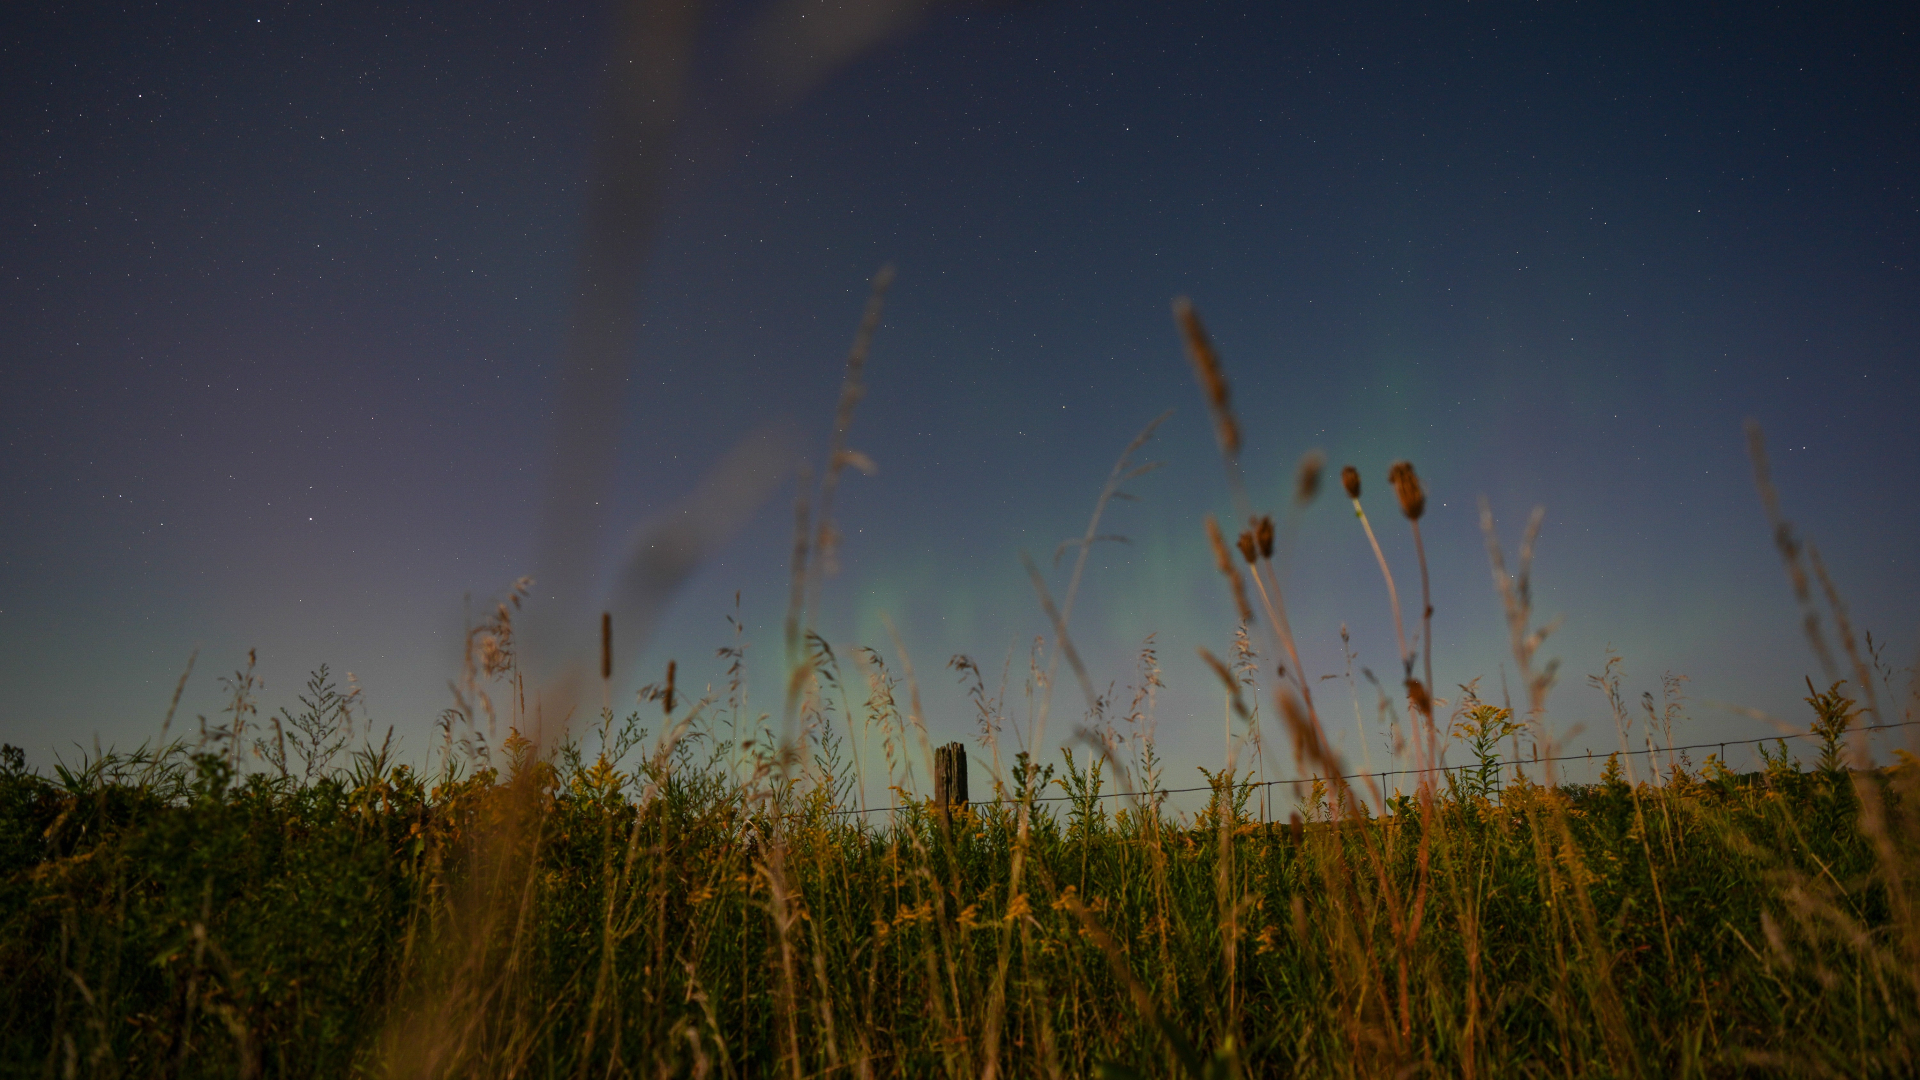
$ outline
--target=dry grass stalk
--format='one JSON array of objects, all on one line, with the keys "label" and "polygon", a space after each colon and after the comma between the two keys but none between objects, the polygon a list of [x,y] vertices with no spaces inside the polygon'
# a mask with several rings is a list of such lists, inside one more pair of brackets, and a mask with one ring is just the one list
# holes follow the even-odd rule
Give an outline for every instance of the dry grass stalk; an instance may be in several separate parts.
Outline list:
[{"label": "dry grass stalk", "polygon": [[1175,320],[1214,422],[1215,433],[1237,518],[1251,517],[1251,503],[1247,495],[1239,461],[1241,445],[1241,429],[1231,409],[1230,392],[1220,359],[1191,303],[1183,296],[1172,304]]},{"label": "dry grass stalk", "polygon": [[[1909,1006],[1920,1000],[1920,887],[1909,852],[1920,849],[1920,795],[1910,766],[1893,786],[1902,797],[1889,801],[1878,780],[1863,738],[1852,745],[1854,767],[1846,772],[1847,785],[1860,808],[1859,828],[1873,848],[1878,866],[1874,876],[1885,892],[1891,925],[1874,934],[1863,926],[1843,887],[1836,896],[1822,881],[1793,867],[1784,870],[1790,911],[1800,937],[1818,952],[1832,950],[1875,972],[1877,993],[1886,1000],[1903,994]],[[1812,566],[1869,709],[1877,719],[1879,714],[1872,673],[1858,649],[1845,603],[1813,544],[1800,541],[1780,508],[1759,423],[1749,419],[1745,428],[1757,487],[1802,616],[1804,631],[1837,697],[1839,681],[1801,556]],[[1783,968],[1806,970],[1807,961],[1788,952],[1778,935],[1770,933],[1772,952]],[[1882,1060],[1910,1071],[1916,1054],[1912,1045],[1894,1045]],[[1920,675],[1909,688],[1915,702],[1920,702]],[[1832,980],[1817,963],[1812,973],[1824,983]],[[1796,1059],[1783,1055],[1768,1064],[1786,1064]]]},{"label": "dry grass stalk", "polygon": [[1421,576],[1422,596],[1422,624],[1421,645],[1424,667],[1424,683],[1416,691],[1409,679],[1410,703],[1426,718],[1428,747],[1437,749],[1438,734],[1434,726],[1432,691],[1434,687],[1432,669],[1432,607],[1429,576],[1420,524],[1426,503],[1426,495],[1411,462],[1403,460],[1390,467],[1389,477],[1412,532]]},{"label": "dry grass stalk", "polygon": [[805,612],[812,525],[811,505],[812,473],[803,463],[795,472],[795,487],[793,539],[789,557],[789,595],[784,637],[788,667],[798,668],[802,638],[802,622]]},{"label": "dry grass stalk", "polygon": [[[1171,415],[1170,409],[1151,420],[1128,444],[1115,461],[1096,501],[1083,536],[1069,543],[1078,546],[1077,558],[1062,602],[1056,610],[1043,579],[1029,557],[1022,555],[1033,585],[1055,631],[1055,648],[1049,660],[1038,708],[1028,734],[1028,756],[1037,754],[1048,720],[1059,658],[1069,659],[1090,706],[1097,700],[1092,683],[1071,644],[1068,625],[1093,545],[1102,538],[1098,527],[1108,503],[1123,496],[1122,485],[1159,468],[1158,461],[1134,465],[1134,457],[1152,438],[1159,426]],[[1006,1016],[1009,940],[1016,920],[1002,919],[1000,957],[988,996],[983,1052],[989,1077],[997,1069],[1001,1035]],[[1010,910],[1023,885],[1030,838],[1031,804],[1016,807],[1016,839],[1010,865],[1008,903]],[[1217,525],[1208,519],[1217,546],[1222,552]],[[1025,937],[1026,927],[1020,923],[1020,933]],[[1246,608],[1242,590],[1241,607]]]},{"label": "dry grass stalk", "polygon": [[793,561],[800,571],[787,622],[788,666],[797,664],[801,636],[817,615],[818,593],[825,578],[836,572],[835,555],[838,537],[832,522],[833,503],[842,471],[850,464],[870,475],[875,470],[871,459],[846,445],[856,405],[865,396],[864,369],[883,310],[886,294],[895,276],[891,264],[883,266],[871,280],[868,300],[848,354],[826,459],[813,509],[811,528],[807,528],[808,509],[803,495],[796,505],[797,526],[803,535],[810,531],[810,543],[796,536]]},{"label": "dry grass stalk", "polygon": [[1219,570],[1227,579],[1242,625],[1253,624],[1253,613],[1247,599],[1244,582],[1230,554],[1216,520],[1210,512],[1204,519],[1210,544]]},{"label": "dry grass stalk", "polygon": [[[1554,791],[1553,741],[1545,725],[1547,697],[1556,677],[1557,663],[1536,664],[1537,653],[1558,622],[1535,628],[1531,603],[1530,574],[1535,542],[1544,518],[1544,508],[1536,508],[1530,516],[1518,554],[1518,573],[1509,575],[1489,504],[1481,499],[1481,522],[1496,590],[1506,614],[1511,651],[1528,696],[1526,717],[1538,743],[1547,748],[1544,765],[1548,792]],[[1588,957],[1605,956],[1607,945],[1588,885],[1589,873],[1576,847],[1563,800],[1548,798],[1528,805],[1528,818],[1544,886],[1555,885],[1572,897],[1571,917],[1565,924]],[[1639,1055],[1610,965],[1589,964],[1578,975],[1600,1023],[1609,1066],[1617,1072],[1639,1072]],[[1562,953],[1556,953],[1562,981],[1571,984],[1570,960]],[[1661,910],[1663,936],[1668,936],[1663,900],[1656,887],[1656,901]],[[1657,873],[1650,848],[1642,846],[1650,873]],[[1644,822],[1639,809],[1636,786],[1635,814]],[[1643,823],[1639,828],[1643,841],[1647,831]]]},{"label": "dry grass stalk", "polygon": [[1397,596],[1397,590],[1390,569],[1360,501],[1361,477],[1355,466],[1347,465],[1342,468],[1343,485],[1352,502],[1355,514],[1362,526],[1383,576],[1388,593],[1393,616],[1403,680],[1411,678],[1413,656],[1406,643],[1401,605]]},{"label": "dry grass stalk", "polygon": [[[1420,804],[1422,822],[1416,849],[1413,895],[1404,899],[1392,881],[1387,854],[1374,844],[1370,830],[1360,830],[1372,877],[1391,924],[1395,974],[1391,991],[1378,976],[1368,929],[1350,937],[1353,956],[1360,957],[1352,992],[1357,1000],[1375,999],[1393,1019],[1384,1032],[1371,1031],[1355,1012],[1350,1038],[1354,1054],[1382,1054],[1379,1064],[1386,1069],[1404,1067],[1413,1034],[1415,1002],[1412,989],[1420,932],[1430,889],[1430,851],[1437,824],[1431,783],[1423,783]],[[1254,579],[1278,644],[1291,661],[1291,675],[1273,689],[1275,704],[1292,738],[1296,762],[1332,779],[1333,821],[1359,820],[1360,806],[1311,702],[1311,682],[1302,667],[1284,611],[1278,577],[1271,562],[1273,532],[1270,519],[1261,519],[1241,539],[1241,553],[1253,565]],[[1185,301],[1175,304],[1202,387],[1219,416],[1224,400],[1224,378],[1217,378],[1219,364]],[[1338,885],[1350,911],[1363,910],[1360,879],[1349,870],[1340,844],[1330,844],[1326,873]],[[1216,564],[1232,583],[1243,624],[1249,622],[1244,591],[1215,520],[1209,514],[1206,522]],[[1295,485],[1299,504],[1316,488],[1320,463],[1310,454]],[[1245,500],[1234,454],[1222,454],[1236,499],[1244,514]],[[1424,497],[1407,503],[1418,541],[1417,516],[1424,507]],[[1425,758],[1433,762],[1434,738],[1429,714]],[[1357,473],[1351,481],[1342,477],[1359,511]],[[1389,573],[1387,579],[1399,630],[1399,606]],[[1227,674],[1222,664],[1202,652],[1217,674]],[[1407,468],[1408,493],[1419,490]],[[1401,655],[1410,668],[1402,631]],[[1336,922],[1345,935],[1349,923]]]},{"label": "dry grass stalk", "polygon": [[1261,538],[1255,540],[1255,546],[1263,553],[1263,559],[1253,565],[1253,578],[1278,646],[1286,654],[1290,666],[1286,674],[1297,688],[1306,702],[1309,713],[1313,713],[1311,683],[1299,658],[1276,573],[1270,558],[1272,528],[1269,517],[1261,521],[1259,531]]},{"label": "dry grass stalk", "polygon": [[1795,597],[1802,611],[1804,631],[1822,667],[1826,680],[1830,682],[1837,678],[1837,668],[1819,622],[1818,611],[1811,594],[1808,575],[1802,561],[1802,550],[1791,523],[1782,515],[1766,451],[1764,433],[1758,422],[1750,419],[1745,424],[1749,454],[1753,466],[1756,486],[1773,530],[1774,540],[1788,574]]},{"label": "dry grass stalk", "polygon": [[1230,706],[1234,715],[1245,721],[1250,715],[1243,696],[1240,681],[1236,679],[1229,667],[1209,650],[1204,647],[1198,647],[1197,653],[1219,679],[1227,693]]},{"label": "dry grass stalk", "polygon": [[[1848,610],[1820,555],[1817,545],[1809,539],[1805,545],[1807,556],[1833,616],[1843,651],[1849,659],[1856,682],[1865,698],[1866,709],[1876,722],[1880,722],[1881,714],[1872,672],[1865,658],[1860,651]],[[1860,767],[1866,767],[1867,758],[1863,757]]]},{"label": "dry grass stalk", "polygon": [[1223,452],[1230,457],[1237,457],[1241,446],[1240,429],[1231,409],[1230,390],[1217,354],[1197,313],[1188,299],[1182,296],[1174,301],[1174,314],[1188,351],[1189,358],[1213,416],[1217,440]]}]

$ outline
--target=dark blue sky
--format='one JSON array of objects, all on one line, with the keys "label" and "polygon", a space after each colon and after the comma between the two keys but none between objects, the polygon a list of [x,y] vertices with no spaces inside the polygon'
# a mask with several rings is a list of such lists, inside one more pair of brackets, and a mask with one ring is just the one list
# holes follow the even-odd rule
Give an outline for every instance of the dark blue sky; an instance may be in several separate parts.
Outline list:
[{"label": "dark blue sky", "polygon": [[[1512,544],[1531,506],[1547,506],[1536,592],[1564,667],[1553,722],[1602,752],[1618,741],[1586,676],[1618,650],[1635,696],[1668,670],[1691,677],[1688,742],[1770,734],[1732,702],[1801,721],[1809,650],[1743,455],[1742,419],[1766,425],[1787,514],[1819,544],[1856,618],[1903,671],[1916,649],[1919,376],[1917,18],[1889,7],[1086,4],[943,8],[784,98],[742,56],[766,7],[722,4],[702,22],[638,306],[614,482],[590,546],[611,569],[627,533],[659,515],[740,438],[784,420],[818,462],[867,278],[885,261],[899,267],[851,441],[881,470],[842,489],[843,573],[826,588],[825,634],[895,656],[882,616],[900,629],[939,739],[966,735],[969,714],[943,661],[964,650],[994,672],[1044,626],[1018,561],[1078,532],[1114,454],[1161,409],[1177,409],[1149,454],[1166,462],[1109,521],[1135,542],[1099,549],[1075,624],[1097,679],[1125,679],[1132,651],[1153,632],[1167,670],[1160,736],[1180,769],[1218,759],[1221,698],[1193,649],[1229,647],[1233,613],[1207,556],[1200,515],[1232,509],[1207,422],[1167,309],[1191,294],[1221,346],[1249,443],[1244,458],[1256,498],[1277,510],[1308,447],[1357,466],[1404,592],[1417,571],[1384,481],[1389,462],[1411,457],[1429,484],[1438,686],[1512,675],[1477,519],[1484,494]],[[232,4],[10,7],[0,18],[0,462],[0,731],[42,760],[95,739],[129,745],[154,734],[189,653],[201,649],[182,713],[217,710],[215,677],[258,648],[271,710],[320,662],[356,674],[374,718],[422,752],[458,661],[463,595],[481,603],[536,566],[611,19],[598,5]],[[763,707],[775,710],[792,491],[785,488],[687,582],[642,655],[622,651],[619,701],[677,657],[684,681],[715,680],[737,589]],[[1343,621],[1365,666],[1392,669],[1391,619],[1369,550],[1341,500],[1325,499],[1304,517],[1288,598],[1310,672],[1340,674]],[[789,9],[832,24],[848,10],[825,2]]]}]

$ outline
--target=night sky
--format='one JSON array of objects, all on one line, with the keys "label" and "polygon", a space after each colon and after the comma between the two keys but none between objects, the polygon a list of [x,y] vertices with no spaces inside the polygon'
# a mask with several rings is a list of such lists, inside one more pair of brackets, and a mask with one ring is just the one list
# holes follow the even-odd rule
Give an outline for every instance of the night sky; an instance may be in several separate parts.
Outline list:
[{"label": "night sky", "polygon": [[[850,440],[879,470],[845,478],[836,508],[842,572],[826,584],[821,630],[843,656],[871,644],[901,672],[900,633],[937,742],[974,733],[949,657],[964,651],[996,678],[1008,661],[1017,717],[1030,641],[1047,627],[1020,561],[1079,533],[1115,455],[1157,413],[1176,410],[1144,455],[1162,462],[1108,518],[1075,615],[1075,638],[1097,682],[1123,686],[1149,633],[1165,667],[1158,733],[1178,784],[1221,756],[1222,694],[1194,650],[1228,651],[1236,616],[1206,547],[1202,514],[1232,515],[1226,479],[1168,304],[1191,295],[1220,348],[1248,442],[1242,458],[1256,503],[1278,514],[1306,449],[1355,466],[1404,598],[1418,593],[1411,539],[1384,480],[1391,461],[1413,459],[1427,484],[1437,686],[1518,687],[1478,519],[1484,496],[1510,549],[1534,505],[1546,506],[1534,594],[1562,667],[1550,721],[1574,749],[1618,746],[1604,700],[1585,683],[1617,651],[1630,702],[1670,672],[1688,676],[1684,741],[1753,738],[1776,730],[1735,704],[1805,724],[1803,676],[1821,677],[1752,479],[1741,423],[1765,426],[1786,516],[1818,544],[1859,632],[1871,630],[1902,689],[1920,631],[1920,373],[1920,17],[1908,6],[1436,5],[1030,4],[932,7],[841,59],[830,46],[886,3],[713,4],[694,28],[674,130],[646,146],[658,190],[629,207],[633,288],[599,300],[633,325],[594,404],[607,483],[566,516],[583,422],[566,389],[608,230],[593,210],[623,39],[610,8],[481,3],[7,5],[0,25],[0,733],[42,763],[155,737],[180,674],[199,649],[174,731],[220,709],[219,677],[258,651],[263,713],[290,703],[310,667],[354,673],[372,721],[423,759],[459,668],[463,621],[526,574],[559,642],[589,642],[635,532],[662,518],[741,440],[819,466],[869,277],[897,266]],[[737,591],[756,709],[777,715],[794,489],[789,478],[671,596],[643,648],[631,624],[616,625],[616,706],[677,659],[682,687],[721,681]],[[1301,520],[1286,602],[1315,687],[1351,761],[1386,754],[1363,679],[1368,746],[1360,746],[1339,635],[1384,679],[1396,668],[1388,602],[1360,528],[1332,482]],[[1068,738],[1082,702],[1063,676],[1049,742]],[[584,569],[543,567],[558,545],[582,553]]]}]

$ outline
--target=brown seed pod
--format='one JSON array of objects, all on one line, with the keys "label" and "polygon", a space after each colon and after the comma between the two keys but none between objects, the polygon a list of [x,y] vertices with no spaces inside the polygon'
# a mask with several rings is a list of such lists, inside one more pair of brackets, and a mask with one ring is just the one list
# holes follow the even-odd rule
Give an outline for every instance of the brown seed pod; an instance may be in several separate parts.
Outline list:
[{"label": "brown seed pod", "polygon": [[1411,462],[1402,460],[1391,466],[1388,478],[1394,488],[1404,514],[1410,520],[1416,521],[1423,515],[1426,499],[1424,491]]},{"label": "brown seed pod", "polygon": [[1361,479],[1358,471],[1353,465],[1345,465],[1342,470],[1341,476],[1343,485],[1350,498],[1359,499],[1361,491]]},{"label": "brown seed pod", "polygon": [[1301,460],[1297,469],[1295,501],[1296,505],[1304,506],[1312,501],[1317,495],[1325,462],[1324,454],[1316,449],[1308,452]]},{"label": "brown seed pod", "polygon": [[1245,560],[1250,564],[1256,562],[1257,554],[1254,535],[1250,532],[1244,530],[1239,536],[1237,542],[1238,547]]},{"label": "brown seed pod", "polygon": [[1273,553],[1275,532],[1271,516],[1263,516],[1257,524],[1255,534],[1261,556],[1271,559]]}]

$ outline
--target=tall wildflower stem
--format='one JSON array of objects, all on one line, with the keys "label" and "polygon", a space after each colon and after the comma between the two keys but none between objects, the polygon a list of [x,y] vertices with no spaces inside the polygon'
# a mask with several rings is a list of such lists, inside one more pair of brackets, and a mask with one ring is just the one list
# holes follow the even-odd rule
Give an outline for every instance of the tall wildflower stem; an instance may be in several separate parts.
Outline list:
[{"label": "tall wildflower stem", "polygon": [[[1292,678],[1300,692],[1309,714],[1317,718],[1311,694],[1311,687],[1301,663],[1292,633],[1274,565],[1270,558],[1263,557],[1252,565],[1254,582],[1277,639],[1287,654]],[[1271,581],[1271,587],[1263,577]]]},{"label": "tall wildflower stem", "polygon": [[1426,718],[1429,753],[1436,757],[1430,764],[1437,765],[1437,733],[1433,715],[1432,694],[1434,690],[1431,623],[1433,611],[1430,595],[1430,582],[1422,535],[1418,520],[1410,521],[1421,578],[1422,606],[1421,651],[1423,660],[1423,673],[1426,696],[1423,711]]},{"label": "tall wildflower stem", "polygon": [[[1358,496],[1354,494],[1351,501],[1356,515],[1362,526],[1381,571],[1388,592],[1393,615],[1399,656],[1404,670],[1403,677],[1410,676],[1412,659],[1406,643],[1401,605],[1398,599],[1396,586],[1384,554]],[[1351,486],[1357,491],[1357,478]]]},{"label": "tall wildflower stem", "polygon": [[1407,667],[1407,687],[1412,706],[1421,713],[1425,721],[1424,739],[1426,760],[1423,764],[1423,785],[1432,785],[1432,770],[1438,766],[1438,742],[1433,715],[1430,629],[1432,610],[1429,578],[1419,521],[1424,513],[1426,498],[1423,487],[1411,462],[1402,459],[1390,467],[1388,478],[1413,534],[1421,577],[1423,609],[1422,614],[1423,651],[1426,659],[1423,681],[1416,683],[1411,676],[1412,654],[1404,654]]},{"label": "tall wildflower stem", "polygon": [[[1397,587],[1384,554],[1360,500],[1362,487],[1360,473],[1351,464],[1342,468],[1341,479],[1381,571],[1388,594],[1394,621],[1402,681],[1411,680],[1414,657],[1407,644],[1402,607],[1397,595]],[[1427,752],[1422,747],[1422,734],[1416,726],[1414,733],[1416,758],[1423,758]]]}]

